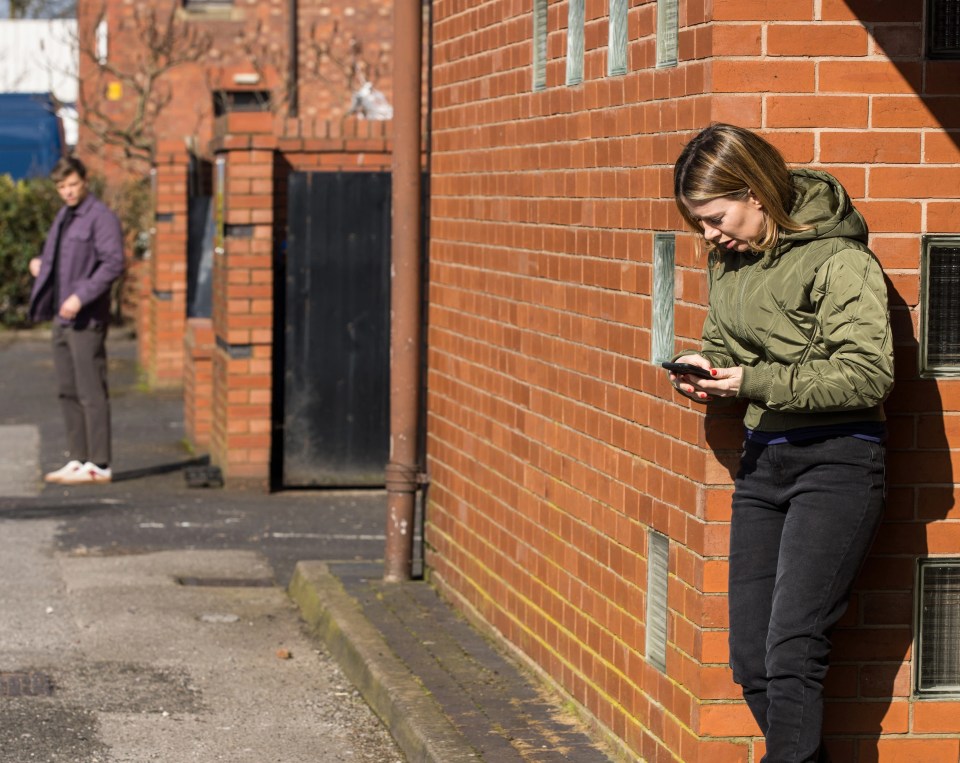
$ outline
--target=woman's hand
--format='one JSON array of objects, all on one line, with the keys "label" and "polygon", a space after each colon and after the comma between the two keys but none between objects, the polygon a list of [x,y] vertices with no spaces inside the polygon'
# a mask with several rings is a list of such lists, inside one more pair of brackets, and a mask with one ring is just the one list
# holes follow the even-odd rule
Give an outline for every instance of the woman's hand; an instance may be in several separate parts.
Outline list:
[{"label": "woman's hand", "polygon": [[713,368],[708,360],[700,355],[685,355],[680,358],[683,362],[701,367],[711,372],[711,378],[702,378],[688,374],[679,374],[669,373],[670,380],[676,390],[686,396],[699,402],[705,402],[711,397],[733,397],[737,396],[740,386],[742,375],[741,367],[723,368]]},{"label": "woman's hand", "polygon": [[711,396],[725,398],[738,396],[742,378],[742,367],[737,367],[712,369],[712,379],[697,379],[699,389],[704,390]]},{"label": "woman's hand", "polygon": [[[705,402],[710,396],[707,392],[699,388],[698,384],[708,380],[689,374],[676,374],[668,371],[670,382],[678,392],[689,398],[699,402]],[[698,366],[714,373],[715,371],[708,360],[700,355],[685,355],[677,360]]]}]

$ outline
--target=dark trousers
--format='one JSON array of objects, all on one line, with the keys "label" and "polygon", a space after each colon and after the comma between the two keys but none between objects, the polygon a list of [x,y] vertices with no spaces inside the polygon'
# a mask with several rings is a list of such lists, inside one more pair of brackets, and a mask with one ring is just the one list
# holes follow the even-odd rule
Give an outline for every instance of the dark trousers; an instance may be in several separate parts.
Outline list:
[{"label": "dark trousers", "polygon": [[792,444],[763,445],[747,442],[734,491],[729,574],[730,656],[733,675],[766,740],[767,751],[763,760],[772,763],[797,763],[830,760],[821,749],[824,679],[827,673],[831,643],[828,634],[847,608],[851,587],[871,545],[882,516],[884,499],[884,446],[849,436],[828,439]]},{"label": "dark trousers", "polygon": [[108,328],[104,326],[90,326],[80,329],[60,325],[55,321],[53,329],[53,354],[58,386],[58,393],[66,429],[69,460],[88,461],[98,464],[109,464],[111,460],[111,429],[105,341]]}]

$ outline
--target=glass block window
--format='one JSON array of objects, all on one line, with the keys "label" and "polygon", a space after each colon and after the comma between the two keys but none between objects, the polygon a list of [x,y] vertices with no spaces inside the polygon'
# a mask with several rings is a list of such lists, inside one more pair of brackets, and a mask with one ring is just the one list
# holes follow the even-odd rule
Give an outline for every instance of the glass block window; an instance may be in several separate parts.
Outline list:
[{"label": "glass block window", "polygon": [[917,590],[917,606],[915,686],[917,694],[960,695],[960,559],[920,559]]},{"label": "glass block window", "polygon": [[960,58],[960,0],[928,0],[927,25],[927,54],[929,58],[944,59],[951,59]]},{"label": "glass block window", "polygon": [[669,67],[678,65],[678,39],[679,21],[678,0],[657,0],[656,6],[657,28],[656,44],[657,56],[657,67]]},{"label": "glass block window", "polygon": [[920,370],[922,375],[960,375],[960,237],[942,236],[925,236],[923,240],[923,254],[921,262],[921,333]]},{"label": "glass block window", "polygon": [[584,56],[585,0],[569,0],[568,13],[567,60],[566,77],[566,85],[574,85],[581,83],[583,78]]},{"label": "glass block window", "polygon": [[628,5],[627,0],[609,0],[609,26],[608,49],[608,75],[613,76],[625,74],[627,70],[627,17]]},{"label": "glass block window", "polygon": [[543,90],[546,86],[547,36],[548,38],[547,20],[548,16],[547,11],[548,0],[534,0],[533,17],[533,90]]},{"label": "glass block window", "polygon": [[674,353],[675,249],[675,233],[657,233],[654,238],[652,334],[652,360],[656,363],[671,359]]},{"label": "glass block window", "polygon": [[648,536],[646,629],[646,658],[651,664],[661,671],[666,672],[666,654],[668,615],[668,605],[667,601],[669,568],[669,538],[650,529]]}]

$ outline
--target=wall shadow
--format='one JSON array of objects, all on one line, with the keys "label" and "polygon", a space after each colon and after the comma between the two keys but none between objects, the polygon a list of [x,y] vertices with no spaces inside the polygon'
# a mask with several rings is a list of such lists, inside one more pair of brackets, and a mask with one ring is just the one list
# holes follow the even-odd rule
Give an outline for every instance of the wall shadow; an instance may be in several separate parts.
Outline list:
[{"label": "wall shadow", "polygon": [[[828,682],[829,702],[826,714],[826,730],[833,759],[866,763],[879,760],[878,742],[884,720],[889,718],[889,729],[908,730],[897,706],[912,695],[913,624],[916,560],[932,553],[960,551],[931,547],[927,524],[946,518],[955,510],[955,486],[939,382],[918,377],[918,346],[911,318],[911,308],[888,280],[891,311],[897,345],[897,385],[886,406],[889,421],[887,510],[885,520],[860,578],[850,611],[836,634],[833,664]],[[930,20],[924,18],[927,3],[922,0],[893,3],[882,0],[844,0],[849,10],[867,29],[917,97],[883,98],[878,104],[888,125],[909,129],[940,125],[945,137],[960,147],[960,123],[960,60],[930,60],[925,57]],[[846,712],[855,704],[856,713]]]},{"label": "wall shadow", "polygon": [[896,347],[896,386],[885,406],[888,419],[887,478],[887,503],[884,521],[856,585],[850,609],[834,635],[834,650],[828,683],[825,728],[829,750],[835,759],[867,763],[879,760],[879,742],[884,726],[899,725],[897,717],[908,718],[907,702],[913,693],[912,678],[914,599],[916,561],[930,554],[928,524],[946,518],[954,508],[954,477],[938,380],[919,377],[918,345],[911,316],[911,308],[888,279],[887,285]]},{"label": "wall shadow", "polygon": [[[960,104],[955,96],[960,92],[960,60],[927,58],[928,41],[927,37],[931,29],[926,0],[905,0],[899,3],[886,0],[844,0],[849,10],[865,27],[874,41],[897,69],[920,103],[909,103],[909,98],[898,99],[894,97],[885,100],[875,118],[883,121],[885,127],[901,127],[908,130],[937,124],[946,131],[960,129]],[[960,133],[943,132],[946,137],[960,147]]]}]

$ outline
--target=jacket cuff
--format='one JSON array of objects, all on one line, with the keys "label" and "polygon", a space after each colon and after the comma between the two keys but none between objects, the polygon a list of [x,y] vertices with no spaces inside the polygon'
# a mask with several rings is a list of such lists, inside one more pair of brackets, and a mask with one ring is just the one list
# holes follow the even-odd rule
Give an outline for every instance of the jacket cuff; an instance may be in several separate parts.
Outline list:
[{"label": "jacket cuff", "polygon": [[738,397],[754,400],[767,401],[773,385],[773,370],[767,365],[759,366],[742,366],[741,384],[738,393]]}]

